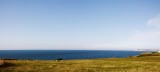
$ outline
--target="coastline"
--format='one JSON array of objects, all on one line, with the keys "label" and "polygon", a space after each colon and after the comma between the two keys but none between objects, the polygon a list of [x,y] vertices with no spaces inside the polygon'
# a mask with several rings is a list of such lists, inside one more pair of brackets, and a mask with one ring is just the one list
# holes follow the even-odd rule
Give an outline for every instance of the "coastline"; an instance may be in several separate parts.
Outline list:
[{"label": "coastline", "polygon": [[[137,56],[128,57],[122,58],[106,58],[88,59],[84,59],[78,60],[80,59],[74,60],[59,60],[61,61],[55,60],[23,60],[17,59],[19,60],[13,59],[6,60],[8,59],[6,59],[4,60],[5,64],[1,66],[0,65],[0,70],[3,72],[8,72],[6,71],[13,72],[21,71],[22,72],[31,71],[36,72],[34,71],[42,72],[46,72],[46,71],[50,72],[54,71],[55,72],[118,72],[153,72],[160,72],[159,68],[160,66],[160,55],[155,56],[155,54],[149,55],[145,53],[143,53]],[[160,54],[159,52],[158,54]],[[144,55],[145,54],[147,55]]]},{"label": "coastline", "polygon": [[[64,60],[60,61],[52,60],[5,60],[6,65],[5,63],[3,66],[0,66],[0,70],[3,72],[7,71],[11,72],[15,72],[19,71],[23,72],[30,71],[46,72],[46,71],[50,72],[54,71],[55,72],[90,72],[118,72],[116,71],[123,72],[150,72],[154,71],[155,72],[159,72],[160,61],[160,56],[150,56],[148,57],[136,57],[118,58],[106,58],[92,59],[74,60]],[[149,66],[153,65],[152,66],[152,67]]]}]

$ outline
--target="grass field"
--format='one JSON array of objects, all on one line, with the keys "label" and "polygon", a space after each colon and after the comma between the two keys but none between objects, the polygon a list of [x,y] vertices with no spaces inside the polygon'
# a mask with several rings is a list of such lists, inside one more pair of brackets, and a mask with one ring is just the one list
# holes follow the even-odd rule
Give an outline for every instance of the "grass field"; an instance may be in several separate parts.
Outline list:
[{"label": "grass field", "polygon": [[0,66],[0,72],[8,72],[12,71],[17,72],[160,72],[160,56],[151,56],[147,57],[140,57],[122,58],[111,58],[97,59],[93,59],[75,60],[68,60],[58,61],[60,62],[53,60],[38,60],[40,61],[34,60],[5,60],[5,64],[2,66]]}]

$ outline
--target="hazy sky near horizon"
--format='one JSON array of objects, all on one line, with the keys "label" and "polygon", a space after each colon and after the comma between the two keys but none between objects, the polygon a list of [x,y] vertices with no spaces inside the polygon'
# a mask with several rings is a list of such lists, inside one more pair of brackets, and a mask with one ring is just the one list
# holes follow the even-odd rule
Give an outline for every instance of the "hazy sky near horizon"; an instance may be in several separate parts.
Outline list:
[{"label": "hazy sky near horizon", "polygon": [[14,50],[19,49],[23,50],[24,49],[54,49],[58,50],[65,49],[65,50],[70,49],[91,49],[122,50],[126,50],[147,49],[145,48],[154,49],[160,49],[160,0],[0,0],[0,50],[6,50],[4,49],[10,50],[10,49]]}]

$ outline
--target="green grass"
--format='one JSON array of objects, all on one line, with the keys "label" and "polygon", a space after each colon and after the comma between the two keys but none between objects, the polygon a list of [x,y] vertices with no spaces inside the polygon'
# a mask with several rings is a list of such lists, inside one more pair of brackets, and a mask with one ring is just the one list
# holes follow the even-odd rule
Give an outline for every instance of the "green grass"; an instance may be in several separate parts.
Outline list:
[{"label": "green grass", "polygon": [[34,60],[11,60],[5,61],[5,65],[1,66],[0,67],[0,72],[12,72],[10,71],[17,72],[160,72],[160,56],[150,56],[148,57],[140,57],[122,58],[115,58],[93,59],[75,60],[66,60],[58,62],[54,60],[42,60],[38,61]]}]

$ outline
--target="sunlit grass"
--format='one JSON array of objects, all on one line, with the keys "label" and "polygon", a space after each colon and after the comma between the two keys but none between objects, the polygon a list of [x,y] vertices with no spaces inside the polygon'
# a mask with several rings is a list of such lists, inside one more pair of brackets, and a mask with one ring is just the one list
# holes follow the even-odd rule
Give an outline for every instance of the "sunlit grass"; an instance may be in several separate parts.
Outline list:
[{"label": "sunlit grass", "polygon": [[34,60],[7,60],[4,62],[8,65],[1,66],[0,71],[2,72],[13,71],[17,72],[21,71],[26,72],[26,71],[35,72],[160,72],[160,57],[158,56],[152,56],[148,57],[141,57],[123,58],[115,58],[93,59],[75,60],[65,60],[57,62],[58,61],[52,60],[42,60],[38,61]]}]

